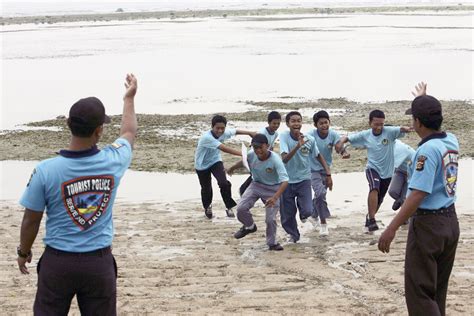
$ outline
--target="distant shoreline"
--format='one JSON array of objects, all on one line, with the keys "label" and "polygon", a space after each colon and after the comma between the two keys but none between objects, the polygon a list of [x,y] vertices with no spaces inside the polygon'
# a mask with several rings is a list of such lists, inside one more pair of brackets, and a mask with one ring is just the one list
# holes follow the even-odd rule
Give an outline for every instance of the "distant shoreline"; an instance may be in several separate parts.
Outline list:
[{"label": "distant shoreline", "polygon": [[[435,13],[448,11],[453,12],[470,11],[474,11],[474,6],[458,4],[460,5],[426,6],[395,6],[335,7],[293,8],[271,9],[253,9],[231,10],[198,10],[176,11],[125,12],[105,13],[80,14],[62,15],[29,16],[7,17],[0,17],[0,25],[30,24],[49,24],[69,22],[127,21],[132,20],[159,19],[175,19],[194,18],[217,17],[224,18],[231,17],[285,15],[308,14],[344,14],[365,13],[369,14],[380,13],[384,14],[426,12],[431,12]],[[118,6],[117,10],[121,9]]]}]

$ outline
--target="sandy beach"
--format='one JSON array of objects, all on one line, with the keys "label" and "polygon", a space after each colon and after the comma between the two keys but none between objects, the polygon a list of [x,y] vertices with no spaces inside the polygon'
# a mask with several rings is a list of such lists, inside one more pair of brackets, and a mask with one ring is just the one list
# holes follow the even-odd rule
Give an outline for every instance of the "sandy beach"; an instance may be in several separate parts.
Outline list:
[{"label": "sandy beach", "polygon": [[[393,315],[406,315],[403,284],[404,251],[407,231],[405,227],[400,229],[388,256],[377,250],[376,242],[380,233],[369,235],[362,233],[366,196],[366,181],[362,173],[335,174],[335,187],[328,197],[333,216],[329,221],[330,235],[324,238],[307,223],[299,225],[303,233],[301,243],[285,245],[285,251],[276,253],[267,250],[264,237],[264,211],[260,203],[253,211],[259,231],[239,241],[231,236],[241,226],[236,220],[226,218],[223,205],[219,198],[214,199],[215,218],[210,222],[203,216],[198,195],[191,199],[186,199],[199,191],[185,193],[183,199],[175,198],[166,202],[127,202],[120,198],[114,209],[115,237],[112,249],[119,266],[118,281],[118,310],[120,315],[203,314],[258,314]],[[33,249],[35,256],[30,266],[31,275],[22,276],[16,266],[14,251],[17,244],[23,209],[13,201],[1,200],[0,205],[0,216],[4,219],[0,234],[2,240],[0,268],[3,272],[0,279],[0,304],[3,314],[30,314],[36,287],[36,264],[43,248],[41,240],[44,231],[42,227]],[[474,273],[472,262],[474,250],[474,216],[472,212],[472,178],[464,178],[460,185],[457,210],[461,227],[461,235],[447,299],[447,311],[449,315],[466,315],[472,312]],[[132,173],[125,176],[121,195],[128,199],[131,189],[124,184],[139,179],[160,179],[152,173],[145,175]],[[387,198],[381,209],[379,219],[383,228],[395,214],[390,208],[392,200]],[[472,160],[463,160],[461,170],[472,173]],[[234,176],[232,180],[235,190],[245,177]],[[70,315],[79,315],[75,300]],[[284,241],[284,233],[280,226],[278,232],[279,241]],[[189,183],[197,185],[197,177],[190,175]]]},{"label": "sandy beach", "polygon": [[[119,134],[123,74],[133,70],[140,80],[136,106],[139,128],[132,164],[122,181],[114,208],[115,236],[112,249],[118,265],[117,307],[120,315],[406,315],[403,275],[407,227],[400,228],[389,255],[377,251],[377,239],[396,213],[391,210],[392,200],[388,195],[377,216],[381,229],[372,235],[363,233],[368,185],[363,171],[366,164],[366,151],[349,148],[351,159],[343,162],[337,155],[332,170],[335,189],[327,195],[332,216],[329,220],[330,236],[322,237],[310,223],[298,223],[303,236],[298,244],[288,244],[278,218],[278,238],[285,248],[282,252],[269,252],[265,244],[264,208],[260,202],[252,211],[259,231],[238,241],[232,236],[242,226],[236,219],[228,219],[215,182],[213,208],[216,217],[208,221],[202,211],[198,179],[194,172],[194,151],[200,134],[209,129],[212,116],[217,112],[228,117],[228,126],[255,131],[266,125],[266,114],[273,109],[285,114],[294,109],[303,113],[303,132],[312,129],[312,114],[323,108],[330,113],[332,127],[343,135],[368,128],[368,113],[375,108],[385,111],[387,125],[411,125],[411,118],[403,114],[410,104],[410,87],[420,80],[429,81],[428,91],[442,100],[444,115],[443,128],[459,138],[461,158],[456,208],[462,232],[447,297],[447,315],[474,315],[474,146],[474,111],[472,91],[472,21],[473,5],[454,4],[435,6],[308,7],[130,12],[1,17],[3,48],[2,116],[0,122],[0,267],[0,315],[31,315],[37,280],[36,266],[43,249],[44,221],[33,247],[34,256],[29,275],[22,275],[17,267],[15,249],[18,244],[23,210],[18,201],[36,163],[67,147],[70,135],[66,123],[67,108],[80,97],[98,95],[112,118],[98,147],[114,142]],[[240,172],[231,178],[234,199],[238,200],[237,189],[248,175]],[[248,137],[238,137],[226,143],[235,149],[250,142]],[[413,132],[402,140],[415,148],[420,139]],[[238,158],[223,153],[224,165],[234,164]],[[75,299],[69,315],[80,315]],[[287,129],[283,121],[280,132]]]}]

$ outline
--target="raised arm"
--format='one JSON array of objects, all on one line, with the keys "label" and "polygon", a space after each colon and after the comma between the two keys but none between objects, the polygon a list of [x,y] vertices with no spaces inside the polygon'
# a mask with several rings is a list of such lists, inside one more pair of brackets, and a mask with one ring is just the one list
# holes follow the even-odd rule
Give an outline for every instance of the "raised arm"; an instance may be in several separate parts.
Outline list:
[{"label": "raised arm", "polygon": [[134,101],[135,95],[137,91],[137,80],[133,74],[127,74],[125,83],[126,91],[123,98],[124,102],[120,134],[121,137],[127,139],[133,148],[134,141],[137,133],[137,120],[134,105]]},{"label": "raised arm", "polygon": [[427,88],[427,84],[423,82],[419,82],[415,87],[415,91],[413,91],[411,92],[414,97],[423,96],[421,95],[426,95]]},{"label": "raised arm", "polygon": [[17,261],[19,269],[23,274],[29,274],[28,268],[26,266],[26,262],[30,263],[32,259],[31,249],[38,232],[43,215],[43,212],[38,212],[27,209],[25,209],[23,218],[21,226],[19,252],[22,254],[26,255],[26,257],[18,256]]}]

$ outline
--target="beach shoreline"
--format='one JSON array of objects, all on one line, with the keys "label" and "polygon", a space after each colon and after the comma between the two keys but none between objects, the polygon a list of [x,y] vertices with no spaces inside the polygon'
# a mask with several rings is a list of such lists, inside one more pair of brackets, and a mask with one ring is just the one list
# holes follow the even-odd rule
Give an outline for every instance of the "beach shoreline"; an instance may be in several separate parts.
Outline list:
[{"label": "beach shoreline", "polygon": [[345,14],[394,14],[407,13],[428,14],[432,13],[474,11],[474,6],[460,4],[456,5],[428,5],[424,6],[410,5],[388,6],[333,7],[293,8],[246,9],[226,10],[194,10],[172,11],[126,12],[96,13],[84,14],[29,16],[0,17],[0,25],[31,24],[48,24],[78,22],[94,22],[125,21],[157,19],[171,19],[178,23],[178,20],[193,18],[221,18],[258,17],[288,15],[322,15]]}]

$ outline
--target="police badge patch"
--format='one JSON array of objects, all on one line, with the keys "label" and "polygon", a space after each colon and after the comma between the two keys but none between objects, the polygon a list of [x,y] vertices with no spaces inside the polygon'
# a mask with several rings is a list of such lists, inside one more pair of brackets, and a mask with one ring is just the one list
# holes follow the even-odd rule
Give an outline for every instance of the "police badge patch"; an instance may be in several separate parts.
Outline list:
[{"label": "police badge patch", "polygon": [[458,165],[458,151],[449,151],[443,156],[443,160],[444,178],[446,191],[449,197],[453,197],[456,192],[457,183]]},{"label": "police badge patch", "polygon": [[82,230],[86,230],[96,223],[99,219],[103,217],[106,211],[111,198],[112,191],[114,187],[114,180],[113,176],[91,176],[89,177],[82,177],[71,180],[62,184],[62,196],[65,207],[70,217],[77,226]]},{"label": "police badge patch", "polygon": [[273,169],[269,167],[267,168],[266,169],[267,174],[268,173],[272,173],[273,171]]},{"label": "police badge patch", "polygon": [[425,160],[426,162],[427,158],[428,157],[421,155],[417,158],[416,166],[416,170],[418,171],[422,171],[424,168]]}]

